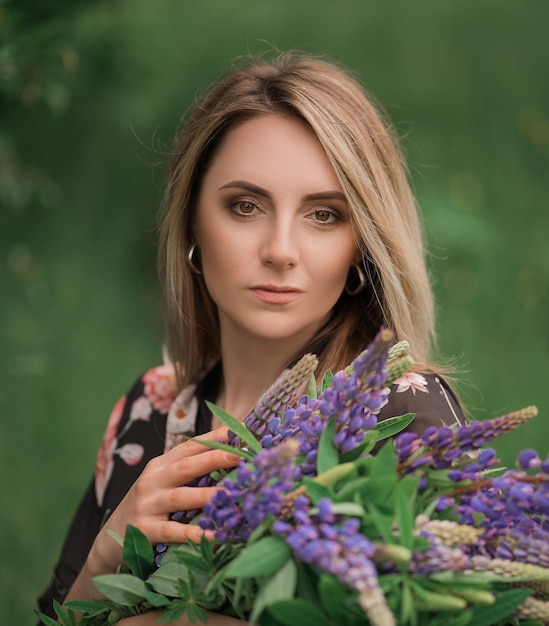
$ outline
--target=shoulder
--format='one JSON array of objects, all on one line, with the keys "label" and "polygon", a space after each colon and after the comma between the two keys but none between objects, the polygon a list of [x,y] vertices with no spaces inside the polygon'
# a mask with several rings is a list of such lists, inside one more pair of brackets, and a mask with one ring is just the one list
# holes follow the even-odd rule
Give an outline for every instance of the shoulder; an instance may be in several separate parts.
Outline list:
[{"label": "shoulder", "polygon": [[420,433],[430,426],[443,426],[466,423],[466,419],[457,397],[446,380],[438,374],[409,372],[393,382],[387,403],[380,412],[380,420],[399,415],[410,413],[416,414],[414,420],[406,430],[413,432]]},{"label": "shoulder", "polygon": [[121,396],[113,408],[107,426],[106,433],[115,434],[122,429],[127,427],[127,423],[138,420],[149,421],[155,412],[160,413],[167,413],[174,401],[176,394],[175,372],[171,364],[152,367],[136,379],[125,394]]},{"label": "shoulder", "polygon": [[139,419],[148,421],[154,412],[167,414],[177,394],[174,367],[170,364],[155,366],[148,370],[137,379],[122,398],[124,402],[126,417],[131,421]]},{"label": "shoulder", "polygon": [[95,488],[98,505],[102,504],[106,488],[110,481],[115,465],[121,464],[136,471],[141,471],[146,462],[163,451],[166,416],[175,399],[176,391],[175,375],[173,366],[168,364],[151,368],[137,378],[126,393],[119,398],[112,410],[97,454],[95,474]]}]

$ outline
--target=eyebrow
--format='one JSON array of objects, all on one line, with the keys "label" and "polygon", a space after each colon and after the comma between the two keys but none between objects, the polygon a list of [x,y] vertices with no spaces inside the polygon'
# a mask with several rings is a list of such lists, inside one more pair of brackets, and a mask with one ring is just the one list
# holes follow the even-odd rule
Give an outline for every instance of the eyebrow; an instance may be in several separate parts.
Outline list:
[{"label": "eyebrow", "polygon": [[[244,180],[233,180],[222,185],[219,189],[220,190],[228,188],[235,188],[247,190],[253,193],[269,198],[271,197],[271,193],[263,188]],[[302,199],[303,202],[322,200],[338,200],[346,203],[348,201],[342,192],[334,190],[306,194]]]}]

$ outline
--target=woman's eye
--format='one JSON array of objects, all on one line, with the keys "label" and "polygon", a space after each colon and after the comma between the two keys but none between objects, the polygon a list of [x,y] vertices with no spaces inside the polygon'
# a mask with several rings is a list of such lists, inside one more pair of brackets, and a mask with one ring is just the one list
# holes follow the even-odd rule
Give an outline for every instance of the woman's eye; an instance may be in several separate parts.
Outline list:
[{"label": "woman's eye", "polygon": [[337,221],[338,217],[335,212],[327,209],[318,209],[314,211],[314,216],[317,221],[323,223],[333,223]]},{"label": "woman's eye", "polygon": [[231,209],[240,215],[250,215],[254,213],[257,208],[256,204],[250,201],[244,200],[239,200],[234,202],[230,204]]}]

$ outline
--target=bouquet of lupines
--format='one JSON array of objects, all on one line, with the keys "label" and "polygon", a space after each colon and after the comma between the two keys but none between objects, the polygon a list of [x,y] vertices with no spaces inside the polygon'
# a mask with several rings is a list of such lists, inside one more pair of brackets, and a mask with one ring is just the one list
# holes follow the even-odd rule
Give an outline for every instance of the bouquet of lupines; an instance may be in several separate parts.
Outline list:
[{"label": "bouquet of lupines", "polygon": [[[222,486],[202,512],[180,513],[173,517],[216,531],[216,541],[203,538],[200,544],[151,546],[139,530],[129,526],[123,543],[124,568],[119,573],[97,577],[94,582],[107,599],[69,602],[66,609],[56,606],[63,624],[76,624],[73,611],[84,611],[80,623],[89,626],[113,624],[121,617],[161,607],[163,622],[174,621],[186,612],[191,622],[206,619],[205,608],[266,626],[453,625],[549,624],[549,460],[542,461],[532,449],[519,453],[516,470],[499,467],[494,451],[484,444],[535,416],[534,406],[491,420],[452,427],[430,427],[420,435],[401,431],[414,419],[412,414],[377,421],[376,415],[386,402],[392,383],[413,365],[403,342],[392,346],[392,333],[383,328],[369,347],[345,370],[325,376],[318,390],[315,381],[316,358],[308,354],[277,380],[242,424],[213,405],[212,412],[230,428],[229,444],[203,442],[209,446],[235,451],[242,459],[234,470],[205,477],[198,483]],[[308,395],[293,400],[309,381]],[[43,616],[44,624],[58,624]]]}]

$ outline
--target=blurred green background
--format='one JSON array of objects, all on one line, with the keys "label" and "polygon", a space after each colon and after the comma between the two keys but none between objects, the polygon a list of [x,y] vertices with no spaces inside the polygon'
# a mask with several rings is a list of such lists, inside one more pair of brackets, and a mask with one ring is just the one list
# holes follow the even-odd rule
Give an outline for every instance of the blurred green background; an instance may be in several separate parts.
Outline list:
[{"label": "blurred green background", "polygon": [[324,54],[354,70],[387,109],[403,139],[417,196],[424,215],[439,308],[440,355],[455,359],[460,391],[473,417],[484,419],[530,404],[538,404],[540,417],[496,444],[504,463],[511,464],[519,448],[536,447],[544,456],[549,446],[548,362],[549,358],[549,213],[548,208],[549,98],[547,29],[549,5],[545,0],[425,0],[421,1],[227,0],[196,2],[177,0],[45,1],[0,4],[0,408],[1,552],[0,609],[2,624],[32,625],[34,598],[48,582],[66,527],[93,469],[96,450],[112,405],[139,373],[161,360],[162,328],[156,272],[156,210],[161,197],[170,140],[192,100],[238,55],[293,47]]}]

